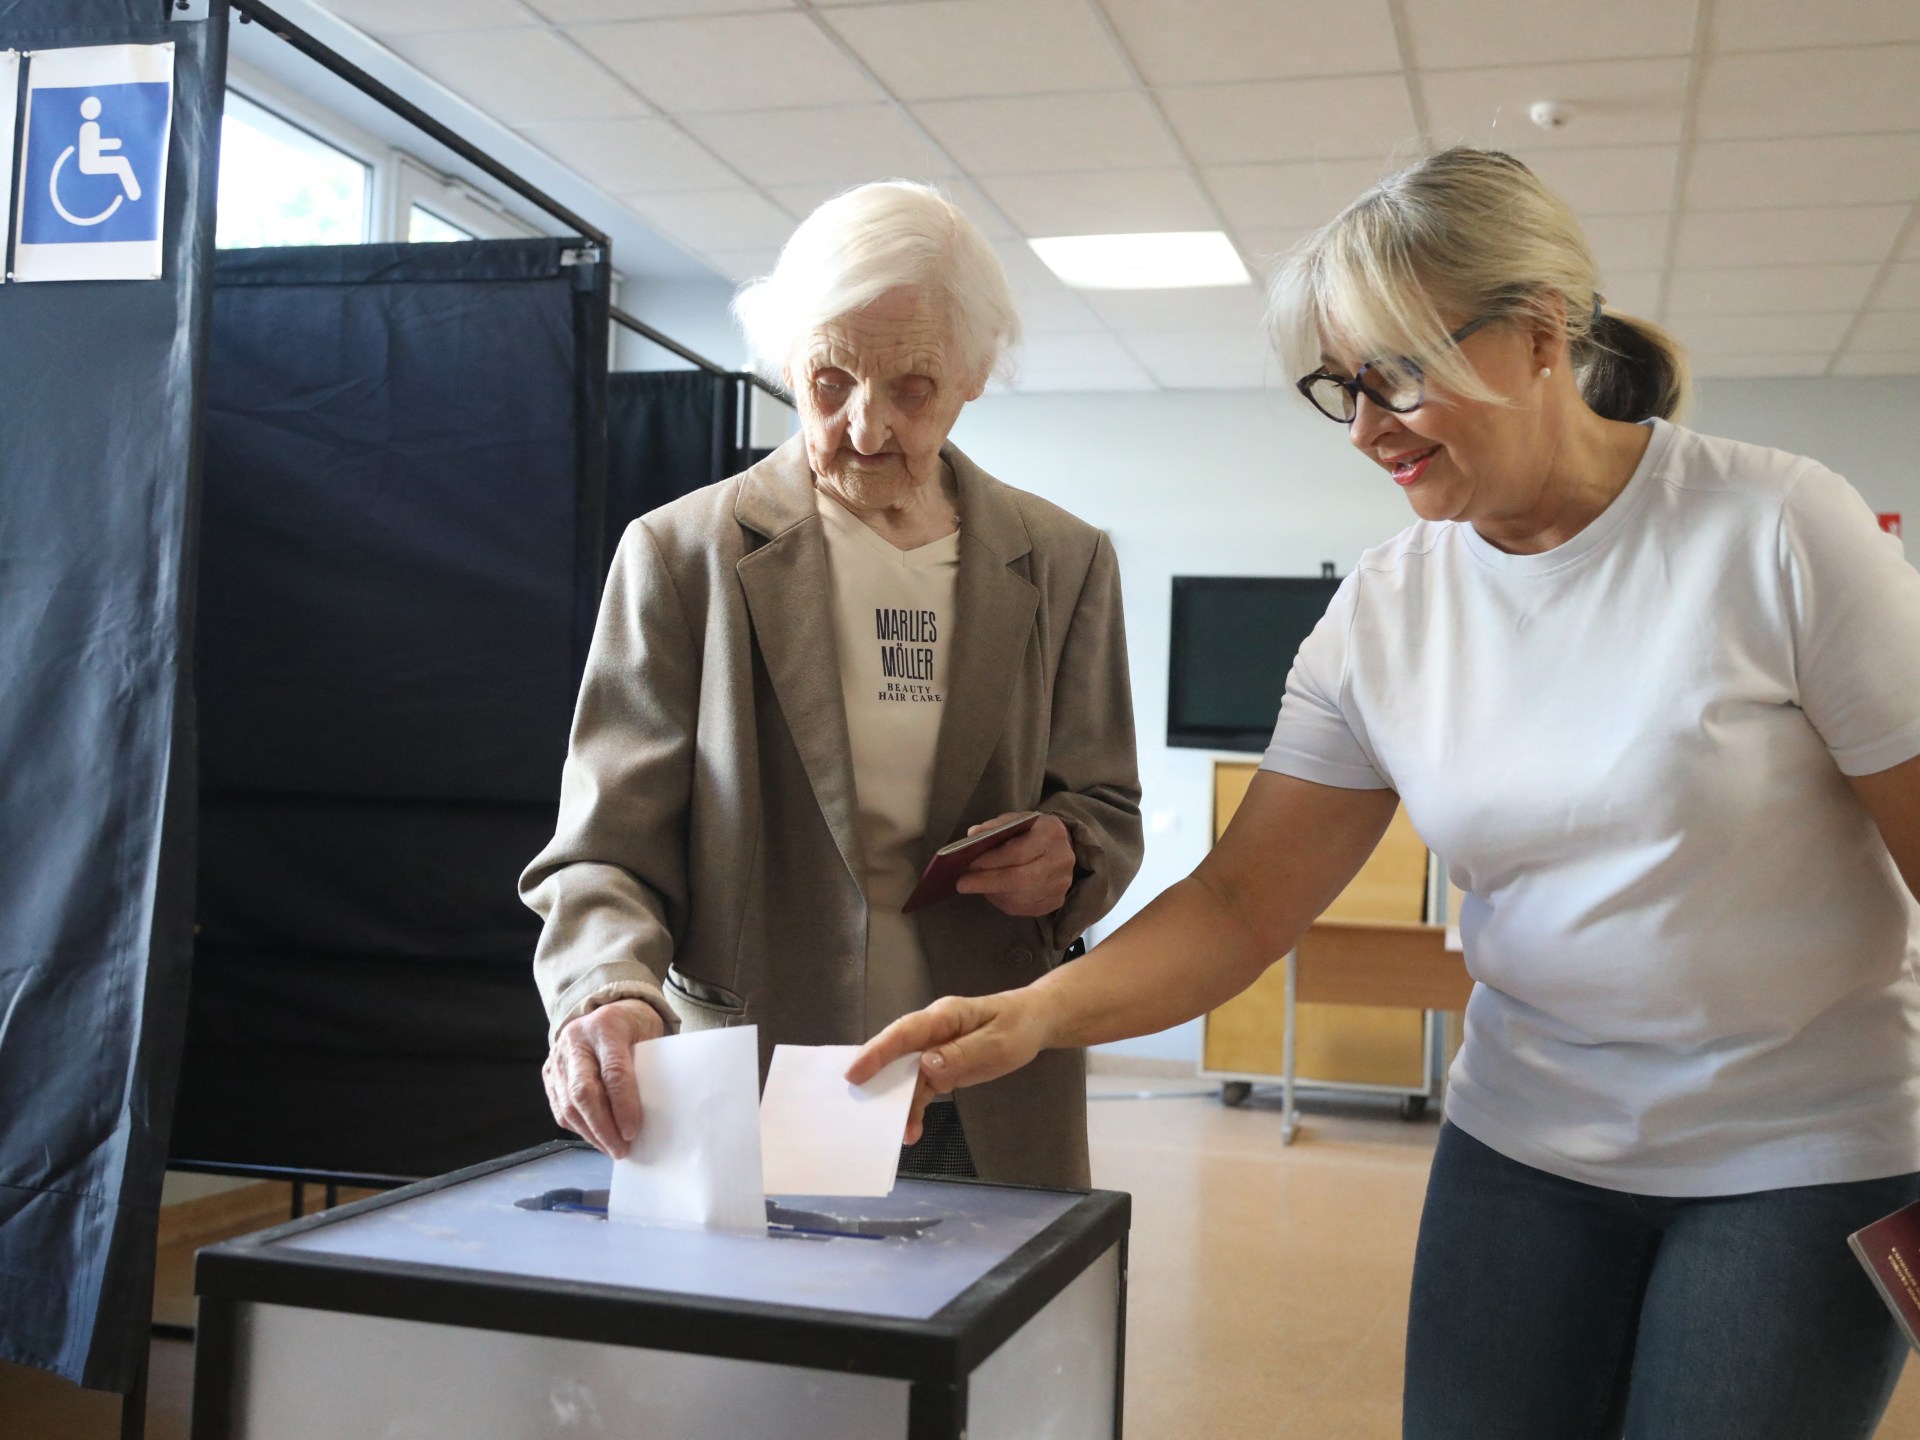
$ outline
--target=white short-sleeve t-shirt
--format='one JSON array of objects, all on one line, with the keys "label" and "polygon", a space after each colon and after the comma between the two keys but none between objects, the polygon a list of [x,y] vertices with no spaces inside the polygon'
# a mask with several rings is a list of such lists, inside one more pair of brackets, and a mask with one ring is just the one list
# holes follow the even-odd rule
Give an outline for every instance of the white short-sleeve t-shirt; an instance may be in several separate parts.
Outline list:
[{"label": "white short-sleeve t-shirt", "polygon": [[1364,556],[1297,657],[1264,768],[1337,787],[1392,787],[1466,895],[1460,921],[1474,988],[1446,1105],[1453,1123],[1508,1157],[1574,1180],[1645,1194],[1708,1195],[1870,1178],[1920,1169],[1920,916],[1870,818],[1845,782],[1920,755],[1920,578],[1850,485],[1811,460],[1659,423],[1627,489],[1579,535],[1545,554],[1508,555],[1463,524],[1420,522]]},{"label": "white short-sleeve t-shirt", "polygon": [[931,797],[939,732],[947,691],[959,557],[958,532],[911,550],[899,550],[831,498],[816,491],[826,539],[838,661],[854,769],[857,820],[866,869],[863,887],[869,910],[866,975],[866,1016],[869,1035],[935,998],[915,919],[900,912],[916,881]]}]

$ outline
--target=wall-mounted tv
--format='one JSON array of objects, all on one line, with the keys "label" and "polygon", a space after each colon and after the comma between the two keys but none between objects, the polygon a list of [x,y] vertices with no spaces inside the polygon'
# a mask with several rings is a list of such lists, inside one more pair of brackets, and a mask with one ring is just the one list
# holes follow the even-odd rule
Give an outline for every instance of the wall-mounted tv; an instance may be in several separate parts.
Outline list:
[{"label": "wall-mounted tv", "polygon": [[1167,738],[1168,746],[1263,753],[1270,739],[1295,653],[1324,613],[1340,581],[1327,577],[1174,577],[1172,591]]}]

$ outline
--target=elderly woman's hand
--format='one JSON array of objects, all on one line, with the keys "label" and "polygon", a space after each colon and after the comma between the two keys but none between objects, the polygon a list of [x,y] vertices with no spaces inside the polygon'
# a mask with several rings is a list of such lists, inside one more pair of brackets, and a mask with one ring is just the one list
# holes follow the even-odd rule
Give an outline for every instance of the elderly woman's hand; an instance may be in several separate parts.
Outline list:
[{"label": "elderly woman's hand", "polygon": [[543,1068],[543,1079],[552,1114],[560,1127],[572,1131],[615,1159],[624,1157],[641,1124],[641,1104],[631,1056],[636,1044],[663,1036],[666,1027],[658,1012],[643,1000],[619,1000],[605,1004],[569,1022],[558,1034]]},{"label": "elderly woman's hand", "polygon": [[[1049,915],[1063,904],[1073,881],[1075,857],[1067,827],[1056,815],[1044,814],[1027,832],[993,848],[974,862],[955,884],[957,893],[980,895],[1007,915],[1030,917]],[[1008,813],[969,828],[969,834],[1018,818],[1018,813]]]}]

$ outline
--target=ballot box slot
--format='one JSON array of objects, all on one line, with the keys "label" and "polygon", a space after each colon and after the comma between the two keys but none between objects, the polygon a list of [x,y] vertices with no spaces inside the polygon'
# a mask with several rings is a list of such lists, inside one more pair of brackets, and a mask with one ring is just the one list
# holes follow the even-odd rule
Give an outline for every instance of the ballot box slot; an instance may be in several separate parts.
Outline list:
[{"label": "ballot box slot", "polygon": [[[940,1216],[883,1217],[844,1213],[853,1206],[835,1210],[812,1209],[784,1204],[772,1197],[765,1201],[768,1233],[776,1238],[793,1237],[871,1240],[918,1240],[943,1222]],[[604,1220],[609,1218],[609,1190],[560,1187],[514,1201],[516,1208],[540,1212],[583,1215]]]}]

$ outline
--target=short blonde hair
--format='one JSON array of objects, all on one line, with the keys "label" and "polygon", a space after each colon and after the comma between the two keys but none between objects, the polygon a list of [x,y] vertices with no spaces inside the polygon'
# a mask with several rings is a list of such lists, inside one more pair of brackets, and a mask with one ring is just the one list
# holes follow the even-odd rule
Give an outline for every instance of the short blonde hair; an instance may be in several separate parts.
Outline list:
[{"label": "short blonde hair", "polygon": [[857,310],[899,286],[930,287],[944,299],[960,366],[972,379],[983,381],[1000,367],[1021,335],[1018,313],[1000,261],[989,242],[956,206],[932,186],[897,180],[860,185],[827,200],[806,218],[787,241],[772,273],[741,286],[732,304],[747,339],[751,364],[764,378],[780,384],[795,346],[821,325]]},{"label": "short blonde hair", "polygon": [[1595,412],[1613,419],[1675,418],[1690,401],[1690,378],[1685,353],[1675,338],[1653,323],[1604,310],[1595,261],[1573,211],[1519,160],[1502,152],[1457,146],[1417,161],[1379,182],[1295,250],[1275,277],[1270,315],[1277,342],[1293,374],[1318,369],[1323,347],[1330,339],[1388,369],[1397,357],[1411,357],[1438,385],[1465,398],[1504,404],[1447,338],[1454,327],[1480,317],[1544,326],[1564,325],[1583,396]]}]

